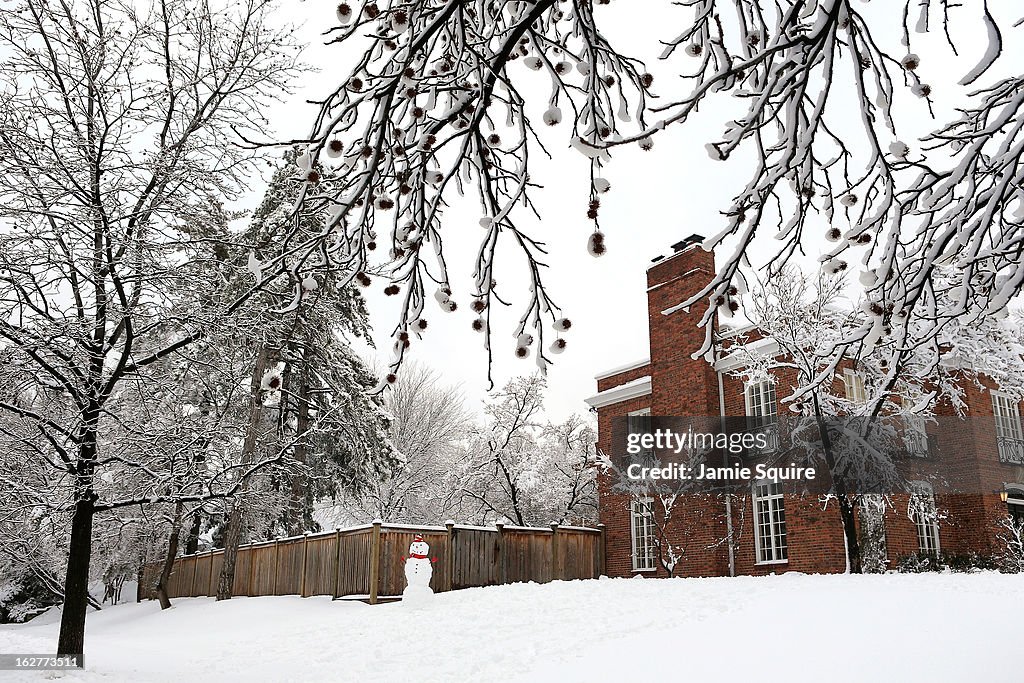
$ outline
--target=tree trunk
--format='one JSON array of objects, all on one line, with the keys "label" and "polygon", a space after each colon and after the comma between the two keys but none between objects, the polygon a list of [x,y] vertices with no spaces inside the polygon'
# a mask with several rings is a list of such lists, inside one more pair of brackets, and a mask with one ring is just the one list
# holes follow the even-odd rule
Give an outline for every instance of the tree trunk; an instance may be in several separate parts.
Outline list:
[{"label": "tree trunk", "polygon": [[190,555],[195,554],[198,550],[198,542],[201,531],[202,519],[202,508],[198,506],[193,515],[193,519],[191,528],[187,538],[184,550],[184,555]]},{"label": "tree trunk", "polygon": [[157,586],[157,594],[162,611],[172,606],[168,595],[167,588],[177,554],[183,511],[183,502],[176,503],[168,545],[168,548]]},{"label": "tree trunk", "polygon": [[820,432],[825,459],[833,482],[833,489],[838,501],[846,548],[846,557],[850,573],[855,574],[862,573],[861,551],[859,538],[856,526],[856,505],[847,492],[844,478],[837,472],[832,443],[828,428],[821,411],[817,395],[815,393],[813,400],[816,422]]},{"label": "tree trunk", "polygon": [[[226,600],[232,597],[237,554],[241,539],[243,523],[243,498],[247,482],[243,481],[238,493],[230,505],[224,542],[223,562],[218,585],[216,601]],[[251,382],[250,420],[243,445],[241,460],[243,464],[251,463],[254,456],[262,415],[261,385],[266,366],[266,347],[262,343],[258,349]]]},{"label": "tree trunk", "polygon": [[72,656],[77,658],[77,665],[84,668],[84,642],[86,615],[89,601],[88,583],[91,554],[91,538],[94,513],[94,500],[91,495],[87,495],[76,503],[72,524],[68,562],[64,588],[64,601],[57,650],[57,656]]},{"label": "tree trunk", "polygon": [[[304,345],[299,376],[299,387],[295,392],[298,399],[296,435],[297,441],[293,449],[293,457],[298,464],[305,465],[307,461],[308,446],[305,440],[309,431],[310,419],[309,415],[310,401],[310,394],[308,366],[309,362],[308,346]],[[289,504],[287,514],[288,534],[292,536],[299,535],[309,530],[311,518],[308,513],[307,496],[307,479],[303,473],[297,473],[290,478]]]},{"label": "tree trunk", "polygon": [[96,430],[99,417],[99,404],[92,404],[83,414],[84,428],[79,446],[75,488],[76,500],[70,536],[68,562],[64,585],[64,598],[57,650],[58,656],[76,657],[77,667],[84,667],[84,641],[86,616],[91,597],[88,588],[91,557],[92,529],[97,497],[92,487],[92,478],[98,453],[98,436]]},{"label": "tree trunk", "polygon": [[841,518],[844,534],[846,539],[847,557],[850,574],[862,574],[862,563],[860,541],[856,526],[855,504],[847,494],[839,495],[839,503]]}]

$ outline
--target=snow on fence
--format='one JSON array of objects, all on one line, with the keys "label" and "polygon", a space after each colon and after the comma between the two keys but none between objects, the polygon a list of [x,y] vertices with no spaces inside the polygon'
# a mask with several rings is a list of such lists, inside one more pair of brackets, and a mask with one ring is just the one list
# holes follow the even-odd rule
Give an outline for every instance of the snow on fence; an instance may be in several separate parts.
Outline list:
[{"label": "snow on fence", "polygon": [[[604,528],[562,527],[538,528],[497,525],[493,528],[448,524],[443,527],[375,524],[239,546],[233,590],[234,596],[297,595],[364,596],[372,604],[380,597],[401,595],[405,583],[403,559],[415,534],[420,534],[431,547],[431,557],[437,558],[430,585],[435,592],[518,582],[596,578],[605,572]],[[176,558],[167,590],[170,597],[215,596],[222,564],[223,549]],[[145,565],[139,585],[139,599],[155,599],[160,562]]]}]

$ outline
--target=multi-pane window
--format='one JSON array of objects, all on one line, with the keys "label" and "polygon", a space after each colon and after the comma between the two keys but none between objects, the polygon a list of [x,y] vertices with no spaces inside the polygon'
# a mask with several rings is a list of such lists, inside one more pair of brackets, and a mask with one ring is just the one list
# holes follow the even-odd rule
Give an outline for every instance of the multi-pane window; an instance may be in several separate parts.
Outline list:
[{"label": "multi-pane window", "polygon": [[938,513],[932,486],[925,481],[911,482],[910,513],[916,529],[919,549],[921,553],[936,554],[940,551],[938,517]]},{"label": "multi-pane window", "polygon": [[647,571],[655,569],[656,554],[654,518],[653,514],[652,499],[645,497],[634,497],[631,502],[631,524],[632,566],[634,571]]},{"label": "multi-pane window", "polygon": [[905,413],[903,420],[904,424],[903,436],[908,455],[918,457],[928,457],[928,442],[926,420],[923,416],[909,412],[914,406],[914,401],[904,397],[903,402]]},{"label": "multi-pane window", "polygon": [[[655,522],[653,512],[653,500],[649,497],[635,497],[631,500],[630,518],[632,567],[634,571],[650,571],[656,568]],[[643,409],[627,414],[628,430],[630,434],[649,433],[652,429],[650,409]],[[653,451],[646,450],[639,456],[644,459],[653,458]]]},{"label": "multi-pane window", "polygon": [[788,558],[788,552],[785,510],[781,485],[777,482],[766,480],[758,480],[753,487],[753,497],[755,532],[755,547],[758,563],[770,563],[785,562]]},{"label": "multi-pane window", "polygon": [[747,415],[748,431],[763,434],[766,439],[766,447],[759,449],[763,453],[769,453],[774,451],[778,448],[779,442],[777,406],[775,385],[772,379],[746,383],[744,393]]},{"label": "multi-pane window", "polygon": [[777,422],[777,408],[775,382],[769,379],[755,382],[747,382],[745,389],[745,396],[746,408],[751,427],[755,428],[764,426],[773,425]]},{"label": "multi-pane window", "polygon": [[1018,403],[1010,397],[1004,394],[994,392],[992,395],[997,437],[1002,437],[1020,440],[1022,436],[1022,429]]},{"label": "multi-pane window", "polygon": [[[627,429],[629,434],[639,434],[650,433],[652,429],[652,421],[650,409],[641,409],[627,414]],[[653,455],[652,451],[646,449],[642,452],[641,456],[645,458],[649,458]]]},{"label": "multi-pane window", "polygon": [[1022,428],[1018,402],[1004,393],[992,392],[993,408],[996,430],[996,439],[1001,462],[1024,464],[1024,449]]},{"label": "multi-pane window", "polygon": [[857,403],[864,403],[866,400],[866,392],[863,374],[850,369],[844,370],[843,379],[845,387],[845,395],[848,400]]}]

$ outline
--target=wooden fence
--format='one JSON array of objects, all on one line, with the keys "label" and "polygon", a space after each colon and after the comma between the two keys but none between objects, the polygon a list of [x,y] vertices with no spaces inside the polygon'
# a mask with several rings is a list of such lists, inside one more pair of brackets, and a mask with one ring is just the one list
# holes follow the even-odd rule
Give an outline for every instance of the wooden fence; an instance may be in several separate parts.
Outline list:
[{"label": "wooden fence", "polygon": [[[316,595],[349,596],[375,603],[381,598],[401,595],[405,583],[403,559],[415,534],[420,534],[430,546],[430,556],[436,560],[430,585],[435,592],[518,582],[596,578],[605,572],[604,529],[552,525],[548,528],[518,527],[497,524],[494,528],[457,525],[433,526],[374,524],[241,546],[238,552],[233,590],[234,596],[297,595],[304,597]],[[170,597],[215,596],[223,559],[223,549],[176,558],[167,590]],[[146,564],[139,586],[139,599],[154,599],[160,563]]]}]

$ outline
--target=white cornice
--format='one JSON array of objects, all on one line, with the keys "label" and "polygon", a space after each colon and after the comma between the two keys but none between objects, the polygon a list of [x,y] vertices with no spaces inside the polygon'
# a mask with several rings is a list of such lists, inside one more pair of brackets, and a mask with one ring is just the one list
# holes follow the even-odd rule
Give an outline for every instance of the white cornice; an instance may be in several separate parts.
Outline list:
[{"label": "white cornice", "polygon": [[647,375],[626,383],[606,390],[586,399],[585,402],[593,408],[600,408],[617,403],[645,396],[651,394],[651,377]]},{"label": "white cornice", "polygon": [[747,366],[749,358],[748,352],[763,355],[778,356],[781,350],[777,342],[770,338],[763,338],[743,345],[739,345],[727,355],[720,358],[714,363],[715,370],[719,372],[728,372]]}]

